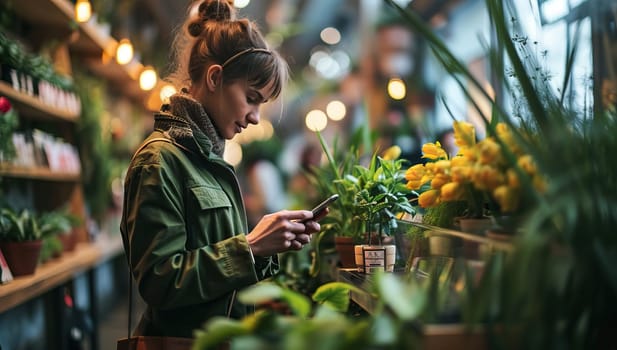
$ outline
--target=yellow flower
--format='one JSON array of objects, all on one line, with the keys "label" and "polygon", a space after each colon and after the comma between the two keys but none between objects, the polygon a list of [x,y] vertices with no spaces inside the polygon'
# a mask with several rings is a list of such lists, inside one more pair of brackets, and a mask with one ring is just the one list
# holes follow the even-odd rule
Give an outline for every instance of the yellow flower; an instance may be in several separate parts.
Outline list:
[{"label": "yellow flower", "polygon": [[447,159],[447,154],[439,142],[434,142],[436,143],[425,143],[422,147],[422,151],[423,155],[422,158],[425,158],[433,160],[442,159]]},{"label": "yellow flower", "polygon": [[478,143],[479,155],[479,160],[481,164],[502,164],[502,159],[501,148],[497,142],[490,138],[487,138]]},{"label": "yellow flower", "polygon": [[455,182],[450,182],[445,184],[441,187],[440,192],[441,201],[456,201],[464,199],[465,189],[464,191],[464,186],[459,183]]},{"label": "yellow flower", "polygon": [[448,172],[451,167],[451,162],[448,160],[438,160],[438,161],[434,163],[434,170],[432,170],[436,173],[443,173],[441,174]]},{"label": "yellow flower", "polygon": [[433,207],[439,204],[439,191],[432,189],[424,192],[420,194],[418,198],[418,202],[421,207],[426,208]]},{"label": "yellow flower", "polygon": [[517,163],[526,173],[530,175],[534,175],[536,172],[536,168],[535,163],[533,159],[530,155],[523,155],[518,159]]},{"label": "yellow flower", "polygon": [[506,175],[508,187],[509,186],[513,188],[519,188],[520,186],[520,180],[517,173],[514,169],[511,168],[506,170]]},{"label": "yellow flower", "polygon": [[399,158],[402,152],[400,147],[396,145],[393,145],[385,150],[382,155],[383,160],[395,160]]},{"label": "yellow flower", "polygon": [[405,178],[408,182],[407,187],[413,190],[419,189],[423,184],[429,180],[425,176],[426,170],[423,164],[417,164],[407,169],[405,174]]},{"label": "yellow flower", "polygon": [[453,124],[455,144],[461,148],[473,148],[476,142],[475,131],[474,127],[471,123],[463,121],[454,121]]},{"label": "yellow flower", "polygon": [[475,168],[472,177],[473,183],[476,188],[482,190],[492,190],[501,185],[505,182],[505,178],[504,174],[500,172],[497,168],[487,165],[483,165]]},{"label": "yellow flower", "polygon": [[502,212],[514,212],[518,207],[519,196],[517,195],[518,191],[517,189],[504,185],[498,187],[493,190],[493,196],[495,200],[499,205]]},{"label": "yellow flower", "polygon": [[434,189],[439,190],[442,186],[450,181],[450,177],[448,175],[441,173],[437,173],[439,174],[435,174],[435,175],[431,181],[431,187]]},{"label": "yellow flower", "polygon": [[513,154],[517,155],[521,155],[521,149],[517,142],[515,141],[511,131],[505,123],[498,123],[496,126],[496,131],[497,137],[502,140],[502,141],[510,150]]},{"label": "yellow flower", "polygon": [[451,159],[451,165],[450,174],[454,182],[463,183],[469,182],[471,177],[471,171],[472,163],[465,157],[459,155]]}]

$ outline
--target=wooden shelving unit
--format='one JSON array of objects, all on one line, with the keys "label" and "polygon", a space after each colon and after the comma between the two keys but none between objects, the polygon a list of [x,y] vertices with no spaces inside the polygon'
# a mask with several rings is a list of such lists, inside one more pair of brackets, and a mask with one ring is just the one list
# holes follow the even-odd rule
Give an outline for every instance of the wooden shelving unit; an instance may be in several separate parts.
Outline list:
[{"label": "wooden shelving unit", "polygon": [[20,17],[36,28],[40,28],[40,32],[46,37],[55,38],[64,38],[72,55],[77,58],[90,70],[96,75],[104,78],[113,84],[118,93],[128,97],[135,102],[145,107],[149,93],[142,91],[139,87],[138,77],[143,65],[135,60],[127,65],[119,65],[112,59],[118,42],[101,28],[93,19],[84,23],[76,22],[72,3],[67,0],[33,0],[23,1],[11,0],[12,7]]},{"label": "wooden shelving unit", "polygon": [[23,116],[43,120],[56,120],[74,122],[79,118],[79,114],[53,107],[47,105],[35,97],[16,90],[10,85],[4,81],[0,81],[0,95],[7,96]]},{"label": "wooden shelving unit", "polygon": [[79,173],[59,172],[51,171],[50,169],[41,167],[30,168],[16,167],[16,166],[0,164],[0,177],[19,178],[25,179],[61,182],[79,182],[81,174]]},{"label": "wooden shelving unit", "polygon": [[39,266],[34,274],[29,276],[18,277],[6,284],[0,286],[0,313],[8,310],[31,299],[35,298],[69,281],[88,270],[116,256],[122,252],[122,242],[119,235],[113,237],[103,236],[95,242],[89,243],[82,243],[77,246],[74,251],[65,253],[59,258],[47,262]]}]

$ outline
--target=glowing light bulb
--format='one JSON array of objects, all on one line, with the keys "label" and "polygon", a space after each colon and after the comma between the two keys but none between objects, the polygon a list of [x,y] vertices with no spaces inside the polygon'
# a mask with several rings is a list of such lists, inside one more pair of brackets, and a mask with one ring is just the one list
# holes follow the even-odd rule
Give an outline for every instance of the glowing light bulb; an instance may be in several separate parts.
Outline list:
[{"label": "glowing light bulb", "polygon": [[177,89],[172,85],[168,84],[162,87],[160,91],[160,98],[163,103],[165,103],[169,102],[169,98],[176,93],[177,93]]},{"label": "glowing light bulb", "polygon": [[156,86],[157,80],[157,74],[153,67],[149,66],[147,66],[142,71],[139,77],[139,80],[140,88],[145,91],[148,91],[152,89]]},{"label": "glowing light bulb", "polygon": [[344,119],[346,115],[346,107],[343,102],[336,100],[332,100],[334,101],[329,102],[327,106],[326,107],[326,111],[327,115],[331,120],[338,121]]},{"label": "glowing light bulb", "polygon": [[401,100],[405,98],[406,94],[406,86],[404,82],[400,79],[398,78],[392,78],[388,83],[387,89],[389,96],[395,100]]},{"label": "glowing light bulb", "polygon": [[312,131],[317,132],[324,130],[327,125],[327,117],[325,112],[316,109],[308,112],[305,118],[305,123],[308,128]]},{"label": "glowing light bulb", "polygon": [[75,5],[75,17],[77,22],[87,22],[90,18],[92,14],[92,8],[90,3],[89,0],[77,0],[76,4]]},{"label": "glowing light bulb", "polygon": [[116,50],[116,60],[120,65],[128,64],[133,58],[134,53],[132,43],[127,39],[122,39],[119,43]]}]

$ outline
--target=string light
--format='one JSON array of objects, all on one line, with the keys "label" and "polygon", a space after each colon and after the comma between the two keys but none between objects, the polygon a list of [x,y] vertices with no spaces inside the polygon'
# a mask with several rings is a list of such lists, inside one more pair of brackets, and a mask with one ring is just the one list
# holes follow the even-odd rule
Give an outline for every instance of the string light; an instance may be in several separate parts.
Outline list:
[{"label": "string light", "polygon": [[346,107],[343,102],[336,100],[332,100],[334,101],[329,102],[327,106],[326,107],[326,111],[327,115],[331,120],[338,121],[344,119],[346,115]]},{"label": "string light", "polygon": [[153,67],[151,66],[146,66],[142,71],[139,77],[139,80],[140,88],[145,91],[148,91],[152,89],[156,86],[157,80],[157,74]]},{"label": "string light", "polygon": [[77,22],[86,22],[91,18],[92,12],[92,8],[90,3],[89,0],[77,0],[76,4],[75,5],[75,17]]},{"label": "string light", "polygon": [[163,103],[168,103],[171,96],[177,93],[177,90],[173,85],[167,84],[161,88],[160,93],[160,98]]},{"label": "string light", "polygon": [[324,130],[327,125],[327,119],[326,113],[320,110],[316,109],[308,112],[305,118],[305,123],[308,128],[312,131],[317,132]]},{"label": "string light", "polygon": [[388,84],[387,89],[389,96],[395,100],[401,100],[405,98],[406,94],[406,86],[405,84],[401,79],[397,78],[393,78],[389,80]]},{"label": "string light", "polygon": [[124,65],[129,63],[133,58],[134,53],[132,44],[127,38],[120,40],[116,50],[116,60],[119,64]]}]

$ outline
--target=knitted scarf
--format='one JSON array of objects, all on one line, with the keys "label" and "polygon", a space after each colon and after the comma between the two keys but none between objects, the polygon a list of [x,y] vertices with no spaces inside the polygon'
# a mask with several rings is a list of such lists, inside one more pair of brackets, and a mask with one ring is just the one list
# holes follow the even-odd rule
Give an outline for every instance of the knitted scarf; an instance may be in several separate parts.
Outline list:
[{"label": "knitted scarf", "polygon": [[212,152],[222,157],[225,145],[225,141],[218,133],[212,122],[211,118],[208,116],[202,105],[183,89],[183,91],[170,97],[170,104],[162,111],[168,112],[174,116],[184,119],[190,124],[192,129],[197,129],[203,132],[212,144]]}]

